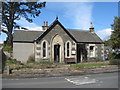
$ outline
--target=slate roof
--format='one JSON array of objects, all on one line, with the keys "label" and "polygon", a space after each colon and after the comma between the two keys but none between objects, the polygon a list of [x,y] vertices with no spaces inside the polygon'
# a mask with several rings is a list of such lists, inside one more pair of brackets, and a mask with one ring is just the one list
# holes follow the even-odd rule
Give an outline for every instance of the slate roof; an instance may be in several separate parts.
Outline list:
[{"label": "slate roof", "polygon": [[99,36],[95,34],[97,33],[92,33],[88,31],[78,31],[72,30],[68,30],[69,33],[75,38],[77,42],[84,42],[82,43],[86,42],[90,43],[88,42],[92,43],[90,42],[97,43],[103,43],[103,41],[98,37]]},{"label": "slate roof", "polygon": [[82,31],[78,30],[80,31],[65,29],[64,27],[58,20],[57,18],[49,27],[46,31],[27,31],[19,30],[15,30],[13,36],[13,41],[16,42],[34,42],[34,40],[39,40],[49,33],[50,29],[51,31],[53,27],[57,24],[59,24],[70,37],[75,41],[79,43],[79,42],[82,43],[103,43],[103,41],[95,34],[97,33],[92,33],[88,31]]},{"label": "slate roof", "polygon": [[33,42],[37,37],[41,35],[44,31],[31,31],[19,30],[15,30],[13,36],[13,42]]}]

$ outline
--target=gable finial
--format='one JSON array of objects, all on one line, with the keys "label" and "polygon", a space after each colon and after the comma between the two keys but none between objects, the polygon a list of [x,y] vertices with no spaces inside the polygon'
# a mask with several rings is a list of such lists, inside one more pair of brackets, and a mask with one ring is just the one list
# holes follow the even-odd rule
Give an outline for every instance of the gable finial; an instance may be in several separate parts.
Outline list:
[{"label": "gable finial", "polygon": [[89,27],[90,31],[90,32],[94,33],[94,28],[92,22],[90,22],[90,29]]},{"label": "gable finial", "polygon": [[90,28],[93,28],[93,25],[91,21],[90,24]]},{"label": "gable finial", "polygon": [[58,16],[56,16],[56,20],[58,20]]}]

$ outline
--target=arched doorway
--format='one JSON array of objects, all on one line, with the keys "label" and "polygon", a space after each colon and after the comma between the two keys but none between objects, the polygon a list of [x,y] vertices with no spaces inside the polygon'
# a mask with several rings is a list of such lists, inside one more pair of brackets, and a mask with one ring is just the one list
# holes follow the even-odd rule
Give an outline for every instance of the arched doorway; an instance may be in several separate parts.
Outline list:
[{"label": "arched doorway", "polygon": [[55,63],[60,62],[60,46],[61,45],[57,44],[55,45],[54,46],[54,61]]},{"label": "arched doorway", "polygon": [[64,61],[64,44],[62,39],[61,36],[59,36],[58,34],[53,37],[51,45],[53,45],[51,47],[51,51],[52,55],[51,53],[52,57],[51,55],[51,61],[56,63],[60,63]]}]

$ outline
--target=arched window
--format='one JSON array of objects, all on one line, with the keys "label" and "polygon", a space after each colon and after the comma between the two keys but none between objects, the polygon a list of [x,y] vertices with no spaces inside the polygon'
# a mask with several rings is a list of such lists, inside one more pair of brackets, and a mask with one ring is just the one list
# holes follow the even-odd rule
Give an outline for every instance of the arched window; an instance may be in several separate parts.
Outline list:
[{"label": "arched window", "polygon": [[41,58],[47,58],[48,56],[48,42],[45,40],[44,39],[41,43]]},{"label": "arched window", "polygon": [[46,57],[46,42],[44,40],[43,45],[43,57]]},{"label": "arched window", "polygon": [[71,55],[71,42],[69,41],[68,40],[65,44],[65,54],[66,58],[70,57]]},{"label": "arched window", "polygon": [[68,41],[67,46],[67,57],[71,56],[70,55],[70,45]]}]

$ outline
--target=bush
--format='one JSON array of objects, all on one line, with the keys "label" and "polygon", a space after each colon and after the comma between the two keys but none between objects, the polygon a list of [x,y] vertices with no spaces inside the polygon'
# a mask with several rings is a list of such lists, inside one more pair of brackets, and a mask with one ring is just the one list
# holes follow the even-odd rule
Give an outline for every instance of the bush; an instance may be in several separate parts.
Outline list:
[{"label": "bush", "polygon": [[7,62],[5,63],[10,64],[16,64],[17,62],[17,60],[15,59],[10,59],[5,61]]},{"label": "bush", "polygon": [[115,60],[111,60],[109,61],[110,65],[120,65],[120,59],[113,59]]},{"label": "bush", "polygon": [[111,60],[114,59],[120,59],[120,53],[118,54],[114,53],[110,53],[109,55]]},{"label": "bush", "polygon": [[34,55],[33,55],[29,56],[29,57],[27,61],[27,63],[34,63],[35,62],[35,58]]},{"label": "bush", "polygon": [[8,52],[11,53],[12,51],[12,47],[7,45],[4,45],[3,48],[3,50]]}]

